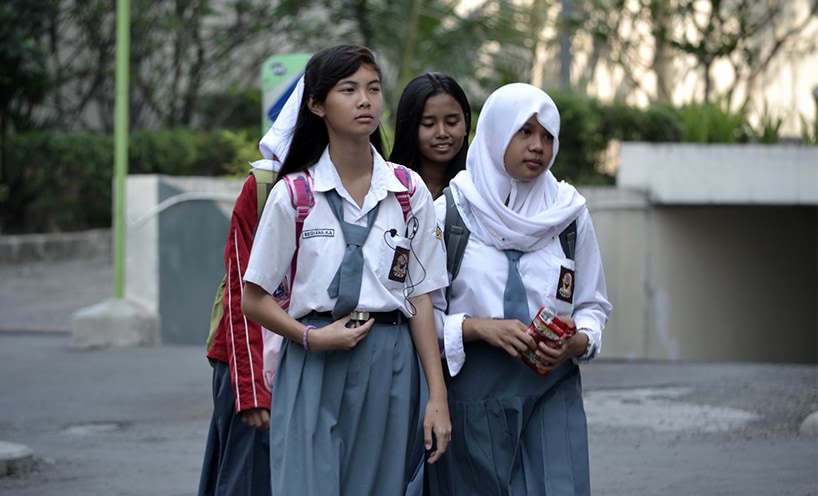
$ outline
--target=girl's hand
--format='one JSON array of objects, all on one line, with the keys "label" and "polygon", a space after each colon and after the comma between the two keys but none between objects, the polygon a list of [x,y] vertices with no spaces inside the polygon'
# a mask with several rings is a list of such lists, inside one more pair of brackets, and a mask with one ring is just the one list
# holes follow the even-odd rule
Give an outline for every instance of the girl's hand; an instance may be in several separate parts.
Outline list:
[{"label": "girl's hand", "polygon": [[432,464],[436,462],[445,452],[451,440],[451,432],[452,430],[447,401],[445,397],[431,397],[427,403],[424,419],[424,444],[427,452],[433,448],[432,435],[436,442],[435,450],[430,453],[427,463]]},{"label": "girl's hand", "polygon": [[269,430],[269,420],[270,418],[268,409],[260,408],[251,408],[253,409],[246,410],[239,413],[240,419],[246,424],[254,428],[265,430]]},{"label": "girl's hand", "polygon": [[527,326],[518,320],[482,319],[467,318],[463,325],[473,325],[477,336],[481,339],[496,347],[504,349],[511,357],[518,358],[524,352],[528,350],[535,351],[537,347],[535,340],[526,332]]},{"label": "girl's hand", "polygon": [[355,347],[360,341],[366,337],[375,320],[371,318],[362,324],[357,322],[347,328],[347,325],[351,320],[349,316],[345,316],[329,325],[309,331],[308,340],[311,351],[319,351],[349,350]]},{"label": "girl's hand", "polygon": [[[574,357],[581,356],[585,351],[588,341],[588,336],[583,333],[576,333],[563,343],[561,347],[557,349],[550,348],[544,342],[540,342],[536,354],[547,366],[537,368],[542,372],[551,371],[566,361]],[[572,327],[576,326],[573,318],[566,316],[558,316],[557,318]]]}]

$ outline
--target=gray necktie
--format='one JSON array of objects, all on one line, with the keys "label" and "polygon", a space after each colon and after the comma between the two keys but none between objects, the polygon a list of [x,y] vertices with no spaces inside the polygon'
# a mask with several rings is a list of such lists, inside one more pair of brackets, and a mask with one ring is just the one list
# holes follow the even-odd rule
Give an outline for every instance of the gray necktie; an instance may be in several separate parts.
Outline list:
[{"label": "gray necktie", "polygon": [[516,250],[504,250],[508,260],[508,276],[503,299],[505,319],[516,319],[527,325],[531,319],[531,315],[528,308],[526,292],[518,268],[519,260],[523,252]]},{"label": "gray necktie", "polygon": [[363,265],[364,260],[362,246],[366,240],[379,210],[380,202],[367,214],[367,226],[365,227],[345,222],[343,212],[343,201],[334,189],[326,192],[326,197],[333,212],[340,224],[347,247],[341,264],[327,290],[330,297],[337,298],[332,314],[334,319],[338,319],[352,312],[357,308],[361,288]]}]

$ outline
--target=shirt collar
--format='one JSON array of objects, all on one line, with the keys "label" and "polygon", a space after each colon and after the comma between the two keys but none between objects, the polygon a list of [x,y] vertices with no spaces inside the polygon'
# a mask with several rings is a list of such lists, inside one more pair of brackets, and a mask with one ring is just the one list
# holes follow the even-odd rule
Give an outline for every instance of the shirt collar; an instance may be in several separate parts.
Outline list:
[{"label": "shirt collar", "polygon": [[[367,212],[387,196],[387,192],[407,191],[406,187],[397,179],[392,171],[392,166],[386,163],[382,156],[375,150],[374,146],[370,145],[373,157],[373,169],[370,188],[361,211]],[[329,154],[329,146],[327,146],[316,164],[312,167],[313,183],[314,190],[318,192],[326,192],[335,188],[341,197],[352,203],[351,197],[344,187]]]}]

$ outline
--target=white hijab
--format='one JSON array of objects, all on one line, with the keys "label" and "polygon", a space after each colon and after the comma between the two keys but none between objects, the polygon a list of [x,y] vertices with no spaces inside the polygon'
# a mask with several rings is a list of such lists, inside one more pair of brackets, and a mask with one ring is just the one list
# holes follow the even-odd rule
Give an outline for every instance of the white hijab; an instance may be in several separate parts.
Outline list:
[{"label": "white hijab", "polygon": [[[486,101],[478,119],[475,137],[468,150],[466,170],[459,173],[451,182],[453,196],[467,228],[485,242],[501,250],[512,249],[528,252],[541,248],[566,228],[585,209],[585,199],[569,184],[556,180],[550,170],[559,149],[560,118],[558,110],[552,99],[543,91],[529,84],[516,83],[503,86],[492,93]],[[533,181],[524,182],[512,179],[505,169],[504,160],[505,151],[512,138],[532,115],[536,115],[537,121],[554,137],[552,157],[546,171]]]},{"label": "white hijab", "polygon": [[292,133],[296,124],[299,110],[303,96],[304,86],[304,77],[302,76],[283,107],[272,126],[260,141],[259,148],[264,158],[250,164],[256,168],[278,172],[287,156],[292,139]]}]

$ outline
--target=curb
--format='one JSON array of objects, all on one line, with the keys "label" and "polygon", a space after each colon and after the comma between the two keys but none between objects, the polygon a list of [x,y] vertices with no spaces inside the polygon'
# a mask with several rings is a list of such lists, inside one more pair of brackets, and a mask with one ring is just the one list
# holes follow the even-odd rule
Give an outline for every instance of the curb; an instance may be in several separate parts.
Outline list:
[{"label": "curb", "polygon": [[816,411],[807,416],[803,421],[800,427],[800,432],[805,435],[818,436],[818,411]]},{"label": "curb", "polygon": [[0,477],[11,476],[22,476],[30,473],[33,465],[33,452],[27,446],[8,442],[0,441]]},{"label": "curb", "polygon": [[74,259],[91,259],[111,257],[112,249],[112,233],[110,229],[98,229],[85,231],[62,233],[7,235],[0,236],[0,265],[9,265],[34,262],[55,261]]}]

